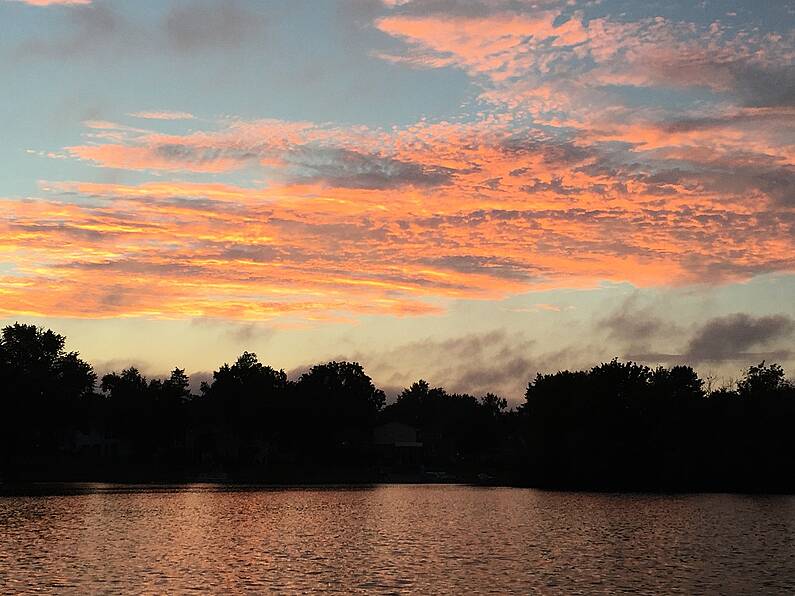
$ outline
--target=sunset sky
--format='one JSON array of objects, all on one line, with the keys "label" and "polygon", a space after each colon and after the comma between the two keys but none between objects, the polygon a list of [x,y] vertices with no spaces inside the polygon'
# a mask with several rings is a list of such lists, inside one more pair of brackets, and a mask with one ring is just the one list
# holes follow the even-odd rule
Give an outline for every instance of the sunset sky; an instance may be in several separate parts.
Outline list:
[{"label": "sunset sky", "polygon": [[665,0],[311,0],[0,0],[0,163],[0,323],[33,322],[58,330],[100,373],[134,364],[154,376],[180,365],[199,379],[248,348],[269,364],[295,374],[308,364],[333,359],[356,359],[388,394],[421,377],[451,390],[502,393],[516,403],[534,373],[590,365],[616,356],[654,365],[688,362],[723,383],[764,358],[795,369],[795,0]]}]

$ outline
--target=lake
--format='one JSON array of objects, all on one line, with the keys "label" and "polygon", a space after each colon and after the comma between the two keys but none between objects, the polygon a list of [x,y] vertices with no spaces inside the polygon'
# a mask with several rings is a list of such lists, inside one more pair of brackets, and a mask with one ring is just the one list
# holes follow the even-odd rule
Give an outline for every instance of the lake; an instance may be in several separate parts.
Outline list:
[{"label": "lake", "polygon": [[265,488],[200,485],[170,487],[99,485],[60,485],[25,490],[29,494],[0,496],[0,592],[15,593],[37,588],[62,593],[308,592],[387,592],[440,593],[505,592],[614,593],[618,591],[653,593],[739,593],[792,594],[795,590],[795,496],[593,494],[441,485],[391,485],[367,487]]}]

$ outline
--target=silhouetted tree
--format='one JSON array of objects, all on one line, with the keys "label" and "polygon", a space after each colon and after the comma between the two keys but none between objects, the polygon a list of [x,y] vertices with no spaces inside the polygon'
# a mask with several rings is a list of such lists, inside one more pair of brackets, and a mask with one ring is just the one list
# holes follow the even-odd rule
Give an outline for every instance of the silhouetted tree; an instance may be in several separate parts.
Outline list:
[{"label": "silhouetted tree", "polygon": [[340,466],[348,468],[356,461],[366,460],[365,453],[371,442],[371,431],[377,416],[385,401],[385,394],[374,385],[359,363],[333,361],[314,366],[300,377],[295,386],[294,394],[301,409],[301,429],[293,435],[300,438],[303,465],[312,465],[312,461],[323,461],[326,467]]},{"label": "silhouetted tree", "polygon": [[0,339],[0,383],[4,389],[7,399],[26,400],[71,400],[85,395],[92,390],[97,379],[90,365],[80,359],[78,352],[65,352],[65,338],[57,333],[34,326],[16,323],[3,329]]},{"label": "silhouetted tree", "polygon": [[203,383],[201,389],[204,399],[209,401],[213,411],[220,414],[228,424],[257,423],[269,408],[273,407],[277,399],[281,398],[288,385],[286,373],[282,370],[278,371],[259,362],[255,353],[244,352],[232,366],[225,364],[213,373],[213,383]]},{"label": "silhouetted tree", "polygon": [[175,368],[171,373],[168,379],[164,380],[162,384],[161,400],[162,399],[170,403],[183,403],[191,397],[190,388],[190,380],[184,369]]},{"label": "silhouetted tree", "polygon": [[4,328],[0,336],[0,391],[3,423],[0,427],[0,462],[5,460],[7,466],[31,456],[54,458],[56,449],[63,441],[68,428],[74,425],[78,402],[92,391],[96,378],[91,366],[79,358],[77,352],[66,352],[64,336],[32,325],[16,323]]},{"label": "silhouetted tree", "polygon": [[507,400],[492,393],[488,393],[481,398],[481,404],[492,417],[497,418],[507,409]]},{"label": "silhouetted tree", "polygon": [[473,472],[483,457],[491,456],[498,443],[498,420],[508,403],[494,394],[488,394],[479,400],[468,394],[448,394],[443,388],[431,387],[426,380],[420,380],[403,390],[394,403],[385,409],[382,418],[386,421],[394,420],[418,428],[423,442],[426,462],[435,467],[453,466],[460,472],[464,471]]},{"label": "silhouetted tree", "polygon": [[740,396],[748,398],[755,398],[773,395],[784,392],[791,389],[791,384],[787,382],[784,371],[780,365],[776,364],[766,365],[763,360],[759,365],[749,367],[744,377],[738,382],[737,386]]},{"label": "silhouetted tree", "polygon": [[[201,472],[224,472],[241,479],[290,481],[372,479],[388,471],[389,461],[397,462],[416,479],[427,479],[422,470],[434,472],[432,477],[510,482],[541,486],[599,489],[795,490],[795,478],[789,473],[795,453],[795,387],[778,364],[751,365],[737,384],[709,391],[691,366],[651,367],[615,359],[586,370],[539,374],[529,382],[523,406],[508,411],[506,400],[490,392],[478,398],[465,393],[450,393],[421,379],[403,390],[390,405],[359,363],[330,362],[312,367],[295,382],[246,351],[234,363],[221,366],[194,397],[185,370],[177,367],[164,379],[148,379],[133,367],[104,375],[95,393],[96,374],[75,352],[66,352],[64,336],[30,325],[17,324],[3,328],[0,338],[0,474],[28,479],[182,479]],[[417,457],[382,459],[372,440],[375,425],[397,422],[416,428],[419,441],[408,441]]]},{"label": "silhouetted tree", "polygon": [[333,415],[371,420],[384,405],[385,396],[382,390],[376,388],[358,362],[332,362],[314,366],[299,378],[298,387],[300,395],[319,409]]},{"label": "silhouetted tree", "polygon": [[149,397],[148,392],[149,386],[147,380],[136,367],[130,367],[123,370],[120,374],[113,372],[104,375],[101,380],[100,389],[109,396],[110,400],[117,406],[126,408],[137,409],[143,407]]}]

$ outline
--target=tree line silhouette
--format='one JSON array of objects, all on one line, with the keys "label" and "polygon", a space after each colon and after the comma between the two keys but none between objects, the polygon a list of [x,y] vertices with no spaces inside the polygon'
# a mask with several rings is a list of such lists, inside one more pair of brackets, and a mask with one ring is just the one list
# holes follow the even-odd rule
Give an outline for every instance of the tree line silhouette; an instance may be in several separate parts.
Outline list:
[{"label": "tree line silhouette", "polygon": [[751,366],[735,386],[709,390],[691,366],[657,367],[613,360],[586,370],[539,374],[528,383],[524,404],[509,410],[505,399],[490,393],[480,397],[452,392],[418,380],[389,403],[358,362],[330,362],[312,367],[294,381],[245,352],[231,365],[223,364],[194,396],[184,369],[175,368],[167,379],[147,379],[134,366],[99,378],[78,353],[65,351],[65,338],[53,331],[19,323],[5,327],[0,338],[0,480],[196,481],[213,480],[277,483],[410,481],[456,481],[558,488],[609,490],[673,490],[794,491],[792,468],[795,454],[795,387],[778,364]]}]

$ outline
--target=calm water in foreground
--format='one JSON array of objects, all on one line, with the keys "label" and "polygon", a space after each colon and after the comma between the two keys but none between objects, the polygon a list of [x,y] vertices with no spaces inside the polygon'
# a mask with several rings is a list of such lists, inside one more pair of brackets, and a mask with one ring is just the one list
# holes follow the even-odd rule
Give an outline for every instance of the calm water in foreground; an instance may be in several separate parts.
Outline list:
[{"label": "calm water in foreground", "polygon": [[382,486],[362,488],[252,489],[197,485],[178,487],[125,487],[102,485],[49,487],[60,495],[0,496],[0,592],[13,593],[39,588],[61,593],[298,592],[321,590],[336,592],[575,592],[782,593],[795,593],[795,497],[709,495],[665,496],[555,493],[520,489],[453,486]]}]

